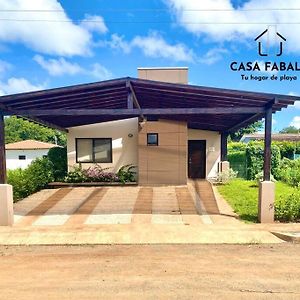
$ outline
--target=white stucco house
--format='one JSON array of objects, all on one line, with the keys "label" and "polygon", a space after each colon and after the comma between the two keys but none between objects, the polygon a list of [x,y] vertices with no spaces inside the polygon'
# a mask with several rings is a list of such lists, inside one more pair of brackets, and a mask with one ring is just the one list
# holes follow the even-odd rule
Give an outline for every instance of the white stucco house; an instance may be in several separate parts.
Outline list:
[{"label": "white stucco house", "polygon": [[19,168],[25,169],[31,162],[37,158],[41,158],[47,156],[49,149],[60,146],[54,144],[33,140],[25,140],[23,141],[6,144],[6,163],[7,169],[11,169],[11,170]]}]

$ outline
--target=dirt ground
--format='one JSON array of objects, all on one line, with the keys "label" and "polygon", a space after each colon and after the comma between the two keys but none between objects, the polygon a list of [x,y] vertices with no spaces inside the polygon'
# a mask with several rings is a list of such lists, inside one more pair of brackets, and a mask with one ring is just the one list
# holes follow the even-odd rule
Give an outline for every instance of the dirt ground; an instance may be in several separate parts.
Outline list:
[{"label": "dirt ground", "polygon": [[121,246],[117,245],[103,246],[34,246],[26,247],[0,246],[0,299],[142,299],[200,299],[206,297],[210,299],[300,299],[300,244],[277,244],[275,245],[139,245]]}]

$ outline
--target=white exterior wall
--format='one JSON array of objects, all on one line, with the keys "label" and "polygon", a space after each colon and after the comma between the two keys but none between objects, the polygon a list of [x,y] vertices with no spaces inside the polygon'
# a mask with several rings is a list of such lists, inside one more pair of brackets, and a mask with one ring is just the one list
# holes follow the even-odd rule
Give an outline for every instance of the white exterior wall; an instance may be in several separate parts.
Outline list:
[{"label": "white exterior wall", "polygon": [[[49,149],[34,149],[30,150],[6,150],[6,165],[7,169],[11,169],[21,168],[23,169],[27,167],[31,162],[37,158],[42,158],[43,156],[48,154]],[[26,156],[26,160],[19,160],[19,155],[24,155]]]},{"label": "white exterior wall", "polygon": [[212,131],[200,130],[192,129],[188,129],[188,140],[206,140],[206,176],[207,178],[211,178],[216,176],[218,172],[218,163],[220,162],[221,150],[221,136],[218,132]]},{"label": "white exterior wall", "polygon": [[[112,163],[100,163],[101,167],[105,168],[109,167],[111,171],[116,172],[121,166],[131,164],[138,166],[138,118],[129,119],[93,124],[69,128],[68,129],[67,139],[68,167],[70,171],[75,164],[76,166],[76,151],[75,138],[112,138],[112,157],[113,155]],[[88,168],[94,164],[89,163],[81,163],[83,168]],[[134,135],[131,137],[127,136],[130,134]]]}]

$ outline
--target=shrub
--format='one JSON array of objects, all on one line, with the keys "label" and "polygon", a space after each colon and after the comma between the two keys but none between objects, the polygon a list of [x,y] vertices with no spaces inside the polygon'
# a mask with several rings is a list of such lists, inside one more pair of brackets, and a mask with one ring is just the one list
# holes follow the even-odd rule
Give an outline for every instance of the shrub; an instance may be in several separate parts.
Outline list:
[{"label": "shrub", "polygon": [[111,172],[105,172],[106,169],[104,169],[99,165],[95,165],[85,170],[82,171],[87,181],[94,182],[118,182],[119,180],[118,176],[115,173]]},{"label": "shrub", "polygon": [[280,221],[288,221],[295,222],[300,220],[300,191],[296,190],[291,194],[280,197],[275,203],[275,218]]},{"label": "shrub", "polygon": [[245,150],[247,146],[247,144],[242,142],[231,142],[229,143],[228,144],[228,153],[239,151],[245,151]]},{"label": "shrub", "polygon": [[66,176],[67,172],[67,152],[66,148],[56,147],[49,150],[48,155],[49,160],[52,162],[54,171],[54,179],[55,181],[59,181],[63,179]]},{"label": "shrub", "polygon": [[229,169],[229,170],[221,172],[219,172],[215,180],[216,183],[219,184],[227,184],[233,179],[237,177],[237,172],[236,172],[231,169]]},{"label": "shrub", "polygon": [[74,166],[72,171],[69,171],[66,176],[65,175],[64,181],[70,183],[76,183],[87,182],[88,180],[84,171],[83,169],[82,171],[81,165],[77,166]]},{"label": "shrub", "polygon": [[38,158],[31,163],[26,169],[22,169],[10,170],[8,172],[8,183],[12,185],[14,193],[14,200],[17,201],[24,198],[33,193],[34,193],[47,186],[48,183],[54,180],[53,171],[53,165],[48,158]]},{"label": "shrub", "polygon": [[[263,170],[264,151],[264,147],[262,143],[261,143],[252,142],[247,145],[246,149],[246,153],[247,175],[247,179],[249,180],[253,180],[257,174]],[[280,162],[280,150],[278,146],[272,144],[271,149],[272,153],[271,160],[271,173],[275,176],[273,177],[278,178],[278,174]]]},{"label": "shrub", "polygon": [[130,182],[135,182],[135,176],[136,172],[134,170],[135,166],[131,165],[127,165],[123,166],[119,169],[117,173],[105,171],[109,168],[103,168],[98,164],[92,166],[85,170],[82,169],[81,166],[76,167],[65,176],[64,181],[70,183],[93,182],[123,182],[121,183]]},{"label": "shrub", "polygon": [[123,166],[118,170],[117,175],[120,181],[124,183],[127,182],[135,182],[136,180],[136,167],[133,165],[126,165],[124,166]]},{"label": "shrub", "polygon": [[[259,172],[257,175],[256,173],[255,179],[257,183],[257,187],[259,183],[259,182],[263,181],[263,171]],[[270,179],[272,182],[276,182],[276,181],[273,175],[271,173]]]},{"label": "shrub", "polygon": [[279,179],[294,187],[299,187],[300,185],[300,160],[290,160],[285,158],[281,161],[279,170],[278,175]]}]

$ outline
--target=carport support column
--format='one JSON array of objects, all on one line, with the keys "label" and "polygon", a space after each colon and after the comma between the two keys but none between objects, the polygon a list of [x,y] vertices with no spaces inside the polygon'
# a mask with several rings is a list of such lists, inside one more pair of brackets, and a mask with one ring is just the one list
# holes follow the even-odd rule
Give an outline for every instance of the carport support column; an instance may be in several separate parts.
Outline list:
[{"label": "carport support column", "polygon": [[227,132],[222,132],[221,135],[221,159],[219,163],[219,173],[228,171],[230,167],[227,156],[228,152],[227,148],[228,134]]},{"label": "carport support column", "polygon": [[5,145],[4,122],[4,116],[0,111],[0,226],[11,226],[13,223],[13,193],[11,185],[6,184],[6,164]]},{"label": "carport support column", "polygon": [[264,156],[264,160],[263,181],[259,185],[259,195],[258,214],[258,218],[260,223],[270,223],[274,221],[274,212],[275,190],[275,184],[271,180],[271,145],[272,135],[271,137],[272,129],[272,107],[269,107],[265,113],[265,129]]}]

